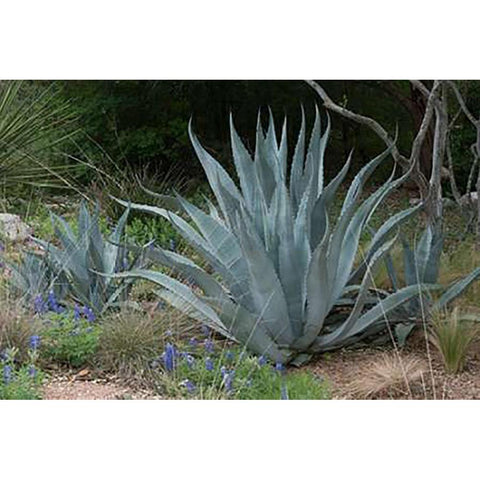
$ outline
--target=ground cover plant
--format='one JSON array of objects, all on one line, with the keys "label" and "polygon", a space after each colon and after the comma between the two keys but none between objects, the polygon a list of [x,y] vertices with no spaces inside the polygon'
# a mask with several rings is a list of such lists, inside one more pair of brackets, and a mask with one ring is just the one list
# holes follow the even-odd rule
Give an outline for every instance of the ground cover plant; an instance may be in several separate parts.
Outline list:
[{"label": "ground cover plant", "polygon": [[318,378],[307,371],[287,371],[286,366],[279,362],[272,364],[265,355],[259,357],[248,353],[245,349],[236,345],[218,341],[210,334],[208,327],[204,326],[203,331],[206,335],[193,338],[179,346],[167,340],[163,353],[153,361],[153,378],[157,389],[171,397],[177,398],[206,399],[255,399],[259,400],[290,399],[326,399],[330,397],[328,383],[323,379]]}]

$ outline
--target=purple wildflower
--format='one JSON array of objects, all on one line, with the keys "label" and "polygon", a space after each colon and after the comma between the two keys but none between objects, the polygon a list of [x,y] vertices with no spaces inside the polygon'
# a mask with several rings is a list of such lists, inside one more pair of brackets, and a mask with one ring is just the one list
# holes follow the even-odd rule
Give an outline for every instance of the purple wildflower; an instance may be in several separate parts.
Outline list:
[{"label": "purple wildflower", "polygon": [[4,365],[3,370],[3,376],[4,384],[8,385],[11,381],[12,377],[12,367],[9,365]]},{"label": "purple wildflower", "polygon": [[180,384],[183,386],[187,388],[188,393],[192,393],[195,391],[196,387],[194,383],[191,380],[187,379]]},{"label": "purple wildflower", "polygon": [[267,360],[265,356],[263,355],[261,355],[258,359],[258,364],[261,368],[262,367],[267,364]]},{"label": "purple wildflower", "polygon": [[231,393],[233,390],[233,381],[235,373],[235,370],[231,370],[233,371],[228,372],[225,377],[224,379],[225,383],[225,388],[228,393]]},{"label": "purple wildflower", "polygon": [[192,337],[189,341],[189,345],[194,349],[196,349],[198,345],[199,342],[198,341],[195,337]]},{"label": "purple wildflower", "polygon": [[182,352],[181,355],[184,359],[186,363],[189,368],[192,368],[194,364],[194,357],[186,352]]},{"label": "purple wildflower", "polygon": [[34,300],[34,308],[35,312],[41,314],[41,313],[45,313],[47,310],[47,306],[42,297],[40,294],[36,296]]},{"label": "purple wildflower", "polygon": [[40,336],[36,335],[32,335],[30,338],[29,343],[29,345],[32,350],[36,350],[39,347],[40,343]]},{"label": "purple wildflower", "polygon": [[205,360],[205,369],[208,371],[213,371],[214,367],[213,361],[212,361],[210,357],[207,357]]},{"label": "purple wildflower", "polygon": [[47,302],[47,304],[51,311],[58,313],[62,312],[62,308],[58,303],[53,290],[51,290],[48,295]]},{"label": "purple wildflower", "polygon": [[284,372],[285,371],[285,367],[284,366],[281,362],[277,362],[275,366],[275,370],[280,373]]},{"label": "purple wildflower", "polygon": [[28,373],[30,377],[35,378],[35,377],[37,373],[36,369],[32,364],[29,368]]},{"label": "purple wildflower", "polygon": [[92,309],[87,306],[84,306],[83,311],[84,316],[85,314],[86,320],[90,323],[91,323],[95,321],[95,315]]},{"label": "purple wildflower", "polygon": [[214,351],[214,344],[212,340],[210,339],[206,339],[204,343],[204,347],[205,349],[208,353],[213,353]]},{"label": "purple wildflower", "polygon": [[78,304],[76,303],[75,302],[74,309],[74,320],[77,321],[80,319],[81,314],[81,310]]},{"label": "purple wildflower", "polygon": [[173,371],[175,368],[175,360],[176,352],[175,348],[172,344],[168,343],[167,343],[165,347],[165,350],[163,356],[162,355],[165,368],[168,371]]}]

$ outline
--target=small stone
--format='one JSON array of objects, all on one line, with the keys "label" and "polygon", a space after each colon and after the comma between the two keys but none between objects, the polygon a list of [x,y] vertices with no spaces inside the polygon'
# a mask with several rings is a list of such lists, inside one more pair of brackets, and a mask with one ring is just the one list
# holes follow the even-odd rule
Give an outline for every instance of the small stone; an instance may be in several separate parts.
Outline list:
[{"label": "small stone", "polygon": [[8,240],[14,242],[23,242],[28,239],[32,232],[31,227],[24,223],[18,215],[5,213],[0,215],[0,238]]}]

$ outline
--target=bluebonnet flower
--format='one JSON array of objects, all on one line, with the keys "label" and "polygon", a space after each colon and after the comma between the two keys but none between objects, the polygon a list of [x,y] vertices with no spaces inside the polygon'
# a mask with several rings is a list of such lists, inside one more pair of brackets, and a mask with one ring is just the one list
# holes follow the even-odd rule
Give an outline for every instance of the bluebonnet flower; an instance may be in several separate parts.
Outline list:
[{"label": "bluebonnet flower", "polygon": [[225,354],[225,359],[229,361],[233,360],[234,358],[234,353],[229,350]]},{"label": "bluebonnet flower", "polygon": [[29,343],[29,345],[32,350],[36,350],[39,347],[40,343],[40,336],[36,335],[32,335],[30,338]]},{"label": "bluebonnet flower", "polygon": [[168,343],[167,343],[165,347],[165,350],[162,356],[165,368],[168,371],[173,371],[175,367],[175,359],[176,353],[175,348],[172,344]]},{"label": "bluebonnet flower", "polygon": [[35,312],[40,314],[46,312],[48,308],[42,297],[42,295],[38,294],[34,299],[34,308]]},{"label": "bluebonnet flower", "polygon": [[51,290],[48,295],[47,302],[48,306],[53,312],[58,313],[62,312],[62,308],[58,303],[53,290]]},{"label": "bluebonnet flower", "polygon": [[207,357],[205,360],[205,369],[208,371],[212,371],[214,369],[214,365],[213,362],[210,357]]},{"label": "bluebonnet flower", "polygon": [[80,319],[81,314],[81,310],[78,304],[76,303],[75,302],[74,309],[74,320],[77,321]]},{"label": "bluebonnet flower", "polygon": [[4,384],[8,385],[10,382],[12,378],[12,367],[9,365],[4,365],[3,370],[3,378]]},{"label": "bluebonnet flower", "polygon": [[181,386],[187,387],[186,388],[189,393],[193,393],[195,391],[196,387],[194,383],[191,380],[187,379],[181,383]]},{"label": "bluebonnet flower", "polygon": [[285,368],[283,364],[281,362],[277,362],[275,366],[275,369],[276,371],[281,373],[284,372]]},{"label": "bluebonnet flower", "polygon": [[186,352],[182,352],[181,355],[185,360],[186,363],[189,368],[192,368],[194,364],[194,357]]},{"label": "bluebonnet flower", "polygon": [[235,373],[235,370],[231,370],[233,371],[228,372],[224,378],[225,384],[225,388],[228,393],[231,393],[233,390],[233,381]]},{"label": "bluebonnet flower", "polygon": [[90,323],[91,323],[95,321],[95,315],[92,309],[87,306],[84,306],[83,311],[84,316],[85,314],[86,320]]},{"label": "bluebonnet flower", "polygon": [[189,341],[189,345],[194,349],[196,349],[198,345],[198,340],[194,337],[192,337]]},{"label": "bluebonnet flower", "polygon": [[213,353],[214,351],[214,344],[212,340],[210,339],[206,339],[204,343],[204,347],[205,349],[208,353]]},{"label": "bluebonnet flower", "polygon": [[265,356],[263,355],[261,355],[258,359],[258,364],[261,368],[262,367],[267,364],[267,360]]},{"label": "bluebonnet flower", "polygon": [[28,373],[30,377],[35,378],[37,372],[35,367],[32,365],[31,365],[28,370]]}]

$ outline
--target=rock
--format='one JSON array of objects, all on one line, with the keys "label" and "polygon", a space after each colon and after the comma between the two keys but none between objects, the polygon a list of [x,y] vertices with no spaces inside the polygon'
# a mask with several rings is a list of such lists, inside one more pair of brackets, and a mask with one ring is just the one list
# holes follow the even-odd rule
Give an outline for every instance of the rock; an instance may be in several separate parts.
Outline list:
[{"label": "rock", "polygon": [[32,231],[31,227],[24,223],[18,215],[10,214],[6,213],[4,214],[0,214],[0,238],[8,240],[14,242],[23,242],[31,235]]}]

